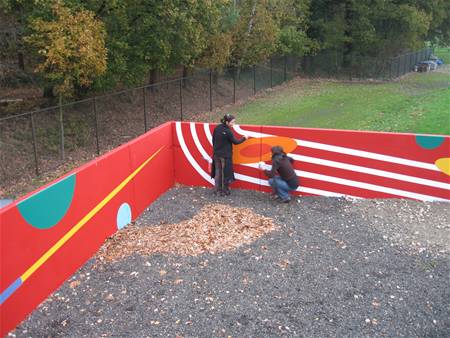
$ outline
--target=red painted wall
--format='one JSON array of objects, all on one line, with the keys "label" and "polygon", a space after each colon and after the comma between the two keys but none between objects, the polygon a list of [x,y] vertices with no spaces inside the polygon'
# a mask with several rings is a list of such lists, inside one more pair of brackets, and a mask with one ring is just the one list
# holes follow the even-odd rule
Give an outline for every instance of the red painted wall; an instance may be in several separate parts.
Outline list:
[{"label": "red painted wall", "polygon": [[[298,128],[259,126],[237,126],[234,131],[237,138],[245,134],[253,138],[234,148],[234,169],[237,180],[233,187],[269,191],[267,180],[257,165],[258,160],[265,160],[266,165],[271,163],[267,159],[271,146],[279,144],[292,145],[285,139],[291,139],[295,146],[287,152],[294,158],[294,166],[302,184],[295,194],[334,196],[346,195],[363,198],[390,198],[394,197],[444,201],[450,201],[450,175],[443,169],[450,161],[450,136],[423,136],[408,134]],[[181,184],[213,186],[208,177],[209,172],[205,155],[212,157],[211,135],[215,125],[187,123],[174,123],[174,152],[177,156],[175,160],[175,180]],[[245,161],[249,156],[254,159],[253,164]],[[254,145],[259,142],[260,147]]]},{"label": "red painted wall", "polygon": [[[54,245],[70,231],[78,223],[92,211],[94,215],[44,263],[10,295],[1,303],[1,332],[2,336],[15,327],[18,323],[90,258],[94,255],[105,239],[117,231],[117,217],[119,208],[125,202],[131,207],[131,217],[133,221],[154,199],[174,185],[171,123],[167,123],[91,162],[69,173],[62,178],[75,175],[76,181],[72,202],[66,213],[56,225],[47,229],[36,228],[29,224],[22,215],[18,207],[21,202],[53,186],[58,180],[2,209],[0,213],[1,245],[1,291],[5,297],[4,291],[19,278]],[[96,206],[120,185],[130,174],[158,150],[157,154],[126,184],[103,207],[93,210]],[[50,205],[48,212],[53,212]]]},{"label": "red painted wall", "polygon": [[[214,124],[169,122],[85,165],[0,210],[1,252],[0,298],[1,336],[12,329],[95,253],[107,237],[117,231],[119,210],[127,210],[125,203],[131,208],[130,220],[134,220],[147,206],[176,182],[187,185],[212,186],[207,159],[212,156],[211,136]],[[294,194],[336,196],[347,195],[364,198],[378,198],[395,197],[450,201],[450,177],[445,167],[450,159],[450,136],[422,136],[403,134],[259,126],[237,126],[234,131],[237,138],[247,134],[251,139],[234,148],[235,188],[269,191],[267,180],[258,167],[260,160],[270,165],[270,146],[283,144],[294,159],[294,166],[300,178],[301,185]],[[44,229],[36,227],[25,215],[21,207],[73,178],[75,182],[73,197],[67,210],[54,226]],[[59,200],[44,198],[45,213],[52,214]],[[41,261],[53,246],[47,260]]]}]

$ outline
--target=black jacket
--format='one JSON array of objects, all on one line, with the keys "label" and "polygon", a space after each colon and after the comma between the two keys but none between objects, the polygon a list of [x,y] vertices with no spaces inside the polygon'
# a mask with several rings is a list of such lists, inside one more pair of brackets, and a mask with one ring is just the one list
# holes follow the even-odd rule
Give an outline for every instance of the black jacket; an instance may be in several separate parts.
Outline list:
[{"label": "black jacket", "polygon": [[232,144],[239,144],[245,141],[244,137],[239,140],[236,139],[228,126],[222,123],[221,123],[214,129],[212,141],[213,141],[213,146],[214,156],[225,158],[232,158]]},{"label": "black jacket", "polygon": [[264,170],[266,176],[270,177],[274,177],[278,173],[281,178],[288,183],[291,188],[296,189],[299,185],[298,178],[292,166],[293,158],[289,157],[284,154],[277,154],[272,157],[272,166],[271,170]]}]

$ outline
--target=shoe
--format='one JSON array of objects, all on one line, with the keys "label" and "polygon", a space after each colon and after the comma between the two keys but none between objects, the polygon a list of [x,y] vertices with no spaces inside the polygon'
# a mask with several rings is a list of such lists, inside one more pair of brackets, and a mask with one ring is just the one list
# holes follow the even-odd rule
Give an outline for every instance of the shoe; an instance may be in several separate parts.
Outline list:
[{"label": "shoe", "polygon": [[270,197],[272,200],[278,200],[281,198],[276,194],[271,194]]},{"label": "shoe", "polygon": [[288,203],[292,200],[289,198],[285,199],[283,199],[282,198],[281,203]]}]

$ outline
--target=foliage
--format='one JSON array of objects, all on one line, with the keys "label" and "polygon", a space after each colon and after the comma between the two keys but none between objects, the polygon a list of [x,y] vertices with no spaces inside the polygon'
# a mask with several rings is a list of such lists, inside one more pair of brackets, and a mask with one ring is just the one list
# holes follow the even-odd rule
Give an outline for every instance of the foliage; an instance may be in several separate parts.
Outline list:
[{"label": "foliage", "polygon": [[271,0],[269,3],[270,11],[279,29],[279,35],[277,39],[277,53],[283,55],[288,55],[303,56],[303,55],[315,52],[318,48],[317,43],[307,35],[307,30],[309,26],[310,6],[310,0]]},{"label": "foliage", "polygon": [[55,85],[55,91],[60,95],[66,96],[71,95],[76,87],[88,87],[92,82],[94,78],[104,73],[106,69],[106,63],[107,51],[104,45],[105,33],[103,23],[96,19],[91,11],[83,10],[73,12],[63,5],[61,1],[56,1],[52,7],[54,18],[48,21],[38,18],[32,20],[30,25],[32,33],[25,38],[26,42],[35,47],[42,60],[37,66],[35,70],[42,75],[51,83]]},{"label": "foliage", "polygon": [[[219,70],[231,66],[243,66],[258,63],[274,54],[290,54],[301,56],[324,50],[335,56],[335,68],[351,66],[364,57],[387,58],[421,47],[428,41],[435,45],[450,44],[450,2],[446,0],[223,0],[61,0],[54,1],[38,0],[0,0],[0,10],[12,18],[23,34],[18,36],[17,43],[9,44],[8,55],[24,54],[27,63],[41,72],[43,81],[42,86],[47,87],[57,84],[59,89],[80,91],[80,86],[93,91],[102,91],[120,86],[141,84],[147,80],[149,74],[170,73],[181,66],[186,68],[203,67]],[[96,42],[85,49],[85,55],[81,55],[76,46],[82,44],[83,39]],[[23,50],[22,35],[28,36],[28,50]],[[73,42],[61,44],[62,36]],[[59,6],[60,14],[68,17],[59,17],[54,6]],[[57,60],[58,67],[49,60],[49,56]],[[82,58],[91,59],[82,65]]]},{"label": "foliage", "polygon": [[416,50],[423,47],[426,39],[431,39],[431,36],[443,36],[447,33],[441,29],[444,18],[448,18],[450,14],[449,9],[450,7],[440,0],[431,0],[432,6],[429,1],[411,0],[399,2],[395,0],[337,0],[317,0],[311,3],[311,25],[308,31],[308,36],[319,41],[322,48],[342,51],[345,56],[349,54],[379,56],[387,58],[409,50]]},{"label": "foliage", "polygon": [[228,65],[230,59],[233,40],[232,39],[232,30],[238,18],[238,14],[230,4],[229,1],[224,0],[211,2],[204,1],[203,15],[201,19],[204,29],[204,34],[205,44],[203,49],[199,55],[195,60],[195,64],[199,66],[219,71]]},{"label": "foliage", "polygon": [[276,23],[269,10],[269,4],[267,0],[253,0],[251,1],[243,1],[240,6],[240,13],[239,18],[234,28],[233,37],[233,43],[230,64],[238,66],[255,64],[269,57],[275,51],[279,27],[278,29]]}]

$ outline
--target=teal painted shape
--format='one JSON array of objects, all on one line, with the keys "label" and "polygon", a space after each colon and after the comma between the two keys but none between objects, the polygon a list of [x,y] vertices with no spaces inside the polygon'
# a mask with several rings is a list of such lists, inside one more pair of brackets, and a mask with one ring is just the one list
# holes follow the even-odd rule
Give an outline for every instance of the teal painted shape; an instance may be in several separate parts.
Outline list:
[{"label": "teal painted shape", "polygon": [[434,149],[438,147],[444,142],[445,138],[441,136],[431,136],[417,135],[416,138],[416,143],[420,146],[426,149]]},{"label": "teal painted shape", "polygon": [[34,227],[41,229],[47,229],[52,227],[58,223],[64,216],[71,205],[74,193],[76,181],[76,176],[74,174],[62,180],[31,196],[18,204],[18,209],[25,220]]}]

